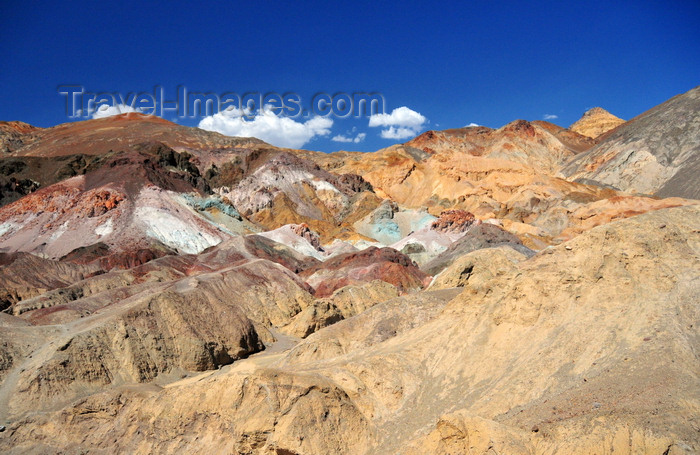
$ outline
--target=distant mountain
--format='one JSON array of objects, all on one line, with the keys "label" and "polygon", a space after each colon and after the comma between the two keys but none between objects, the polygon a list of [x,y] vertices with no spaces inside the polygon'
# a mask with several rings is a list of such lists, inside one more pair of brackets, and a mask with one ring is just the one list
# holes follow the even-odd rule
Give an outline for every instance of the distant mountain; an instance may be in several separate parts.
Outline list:
[{"label": "distant mountain", "polygon": [[624,123],[625,121],[613,115],[604,109],[599,107],[595,107],[585,112],[581,118],[569,127],[569,130],[591,138],[596,138]]},{"label": "distant mountain", "polygon": [[700,199],[700,123],[700,86],[663,103],[636,117],[599,138],[600,143],[585,153],[574,157],[564,168],[564,173],[572,180],[596,182],[614,187],[624,191],[666,197],[674,196],[687,198]]}]

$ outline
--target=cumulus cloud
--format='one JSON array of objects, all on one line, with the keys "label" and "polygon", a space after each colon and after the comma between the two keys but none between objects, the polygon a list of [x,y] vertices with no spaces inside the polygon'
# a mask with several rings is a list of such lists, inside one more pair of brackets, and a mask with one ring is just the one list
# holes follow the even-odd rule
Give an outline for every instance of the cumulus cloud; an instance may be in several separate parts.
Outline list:
[{"label": "cumulus cloud", "polygon": [[230,108],[200,120],[198,127],[205,130],[218,132],[227,136],[256,137],[278,147],[299,148],[317,136],[326,136],[330,134],[333,120],[323,117],[316,116],[304,122],[299,122],[288,117],[278,116],[270,106],[266,106],[250,120],[249,112],[234,108]]},{"label": "cumulus cloud", "polygon": [[416,135],[427,121],[427,118],[419,113],[405,106],[403,106],[393,110],[390,114],[383,113],[371,115],[369,121],[369,127],[383,127],[380,136],[387,139],[405,139]]},{"label": "cumulus cloud", "polygon": [[412,137],[416,135],[418,130],[410,129],[412,128],[396,127],[392,126],[387,129],[382,130],[380,134],[381,137],[387,139],[404,139]]},{"label": "cumulus cloud", "polygon": [[366,133],[358,133],[354,138],[349,136],[340,134],[335,136],[331,138],[332,141],[346,143],[358,143],[363,141],[366,137]]},{"label": "cumulus cloud", "polygon": [[138,108],[133,108],[132,106],[124,104],[117,104],[112,106],[105,104],[101,104],[92,114],[92,118],[94,119],[107,117],[126,113],[135,112],[142,112],[142,110]]},{"label": "cumulus cloud", "polygon": [[546,114],[543,116],[544,120],[554,120],[558,118],[558,116],[553,114]]}]

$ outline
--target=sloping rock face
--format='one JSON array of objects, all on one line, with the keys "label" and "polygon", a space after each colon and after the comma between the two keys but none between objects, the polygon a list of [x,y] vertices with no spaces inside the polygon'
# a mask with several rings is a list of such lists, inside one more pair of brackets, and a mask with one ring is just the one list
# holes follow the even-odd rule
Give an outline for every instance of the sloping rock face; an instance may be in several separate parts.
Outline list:
[{"label": "sloping rock face", "polygon": [[27,143],[30,143],[34,137],[33,133],[40,131],[40,128],[35,127],[26,123],[17,121],[0,121],[0,155],[10,153],[22,147]]},{"label": "sloping rock face", "polygon": [[389,199],[384,199],[380,205],[369,214],[353,224],[353,228],[360,234],[374,241],[384,245],[389,246],[401,241],[413,233],[429,227],[436,218],[428,213],[425,208],[417,209],[408,209],[402,208],[397,204]]},{"label": "sloping rock face", "polygon": [[570,179],[588,179],[612,186],[628,192],[656,195],[660,197],[675,196],[700,200],[700,185],[697,178],[700,168],[700,87],[696,87],[636,117],[604,137],[599,144],[587,152],[575,157],[563,170]]},{"label": "sloping rock face", "polygon": [[[105,118],[65,124],[43,129],[20,128],[22,140],[5,156],[0,157],[0,203],[5,204],[38,188],[47,186],[77,175],[82,175],[104,166],[119,171],[123,163],[112,158],[117,154],[138,152],[157,156],[150,161],[184,172],[183,177],[193,176],[195,168],[202,174],[225,164],[240,172],[244,157],[254,154],[261,155],[270,146],[259,140],[232,138],[194,128],[178,125],[160,118],[132,113]],[[0,123],[0,138],[8,129],[17,133],[17,126],[11,127]],[[195,187],[205,190],[200,177]],[[14,188],[9,187],[14,181]],[[254,153],[251,148],[259,151]]]},{"label": "sloping rock face", "polygon": [[309,226],[305,224],[291,226],[292,231],[298,236],[306,240],[311,246],[317,250],[320,250],[321,248],[319,235],[315,232],[311,230]]},{"label": "sloping rock face", "polygon": [[179,125],[158,117],[132,113],[104,118],[63,124],[51,128],[37,129],[31,133],[32,141],[12,151],[14,156],[35,156],[54,157],[79,154],[90,155],[103,155],[111,151],[130,149],[144,142],[150,141],[163,143],[179,152],[189,152],[198,156],[210,155],[209,149],[226,149],[229,156],[238,149],[264,144],[262,141],[252,138],[233,138],[195,128]]},{"label": "sloping rock face", "polygon": [[525,254],[521,253],[509,246],[498,246],[489,248],[480,249],[459,257],[453,261],[450,265],[436,275],[428,288],[432,290],[469,286],[473,289],[478,287],[480,283],[488,282],[495,277],[509,273],[517,269],[515,264],[527,258]]},{"label": "sloping rock face", "polygon": [[429,223],[424,223],[423,227],[417,230],[412,230],[406,237],[389,246],[402,252],[421,266],[443,253],[449,247],[466,233],[480,224],[482,222],[476,219],[472,213],[462,210],[446,210],[441,213],[440,217]]},{"label": "sloping rock face", "polygon": [[[219,134],[177,125],[162,119],[135,114],[125,114],[107,118],[67,124],[21,133],[16,126],[4,126],[10,133],[31,137],[31,141],[17,142],[7,156],[0,158],[0,204],[6,204],[37,190],[73,177],[93,173],[105,168],[114,173],[125,171],[120,177],[134,182],[143,172],[132,175],[128,165],[123,160],[141,161],[140,166],[147,169],[155,165],[175,172],[157,181],[154,175],[147,175],[155,185],[168,190],[178,175],[199,193],[210,194],[211,190],[229,199],[239,213],[266,229],[274,229],[286,224],[307,223],[329,241],[347,231],[346,237],[354,238],[348,224],[366,215],[379,203],[370,184],[357,175],[350,174],[338,175],[322,170],[315,164],[256,139],[226,137]],[[228,221],[209,216],[210,220],[229,229]],[[188,191],[179,187],[178,192]],[[142,156],[134,160],[134,154]]]},{"label": "sloping rock face", "polygon": [[[564,179],[565,165],[581,161],[623,130],[634,140],[666,142],[654,135],[685,114],[680,150],[692,141],[693,105],[685,94],[658,111],[650,130],[634,129],[644,116],[593,139],[547,122],[516,121],[496,130],[480,127],[428,132],[408,142],[373,153],[320,153],[275,148],[254,139],[230,138],[134,114],[37,130],[21,123],[0,124],[0,137],[9,148],[0,159],[0,426],[0,453],[234,453],[276,455],[329,454],[518,453],[534,455],[608,453],[685,455],[700,452],[698,344],[700,263],[700,205],[693,199],[630,194],[591,178]],[[687,159],[673,178],[691,188],[698,174]],[[648,169],[631,158],[623,175],[648,175]]]},{"label": "sloping rock face", "polygon": [[[430,131],[402,145],[394,146],[372,153],[341,152],[328,154],[300,152],[331,172],[358,174],[371,183],[377,195],[389,199],[400,206],[415,209],[426,208],[430,214],[437,216],[445,210],[461,209],[474,214],[479,220],[495,218],[517,224],[518,233],[530,237],[531,245],[541,247],[554,243],[564,229],[579,222],[570,216],[573,210],[593,202],[616,196],[616,190],[564,180],[561,171],[564,164],[596,144],[593,140],[545,122],[529,122],[518,120],[496,130],[483,127],[476,127],[438,132]],[[385,238],[391,226],[390,219],[381,237],[370,236],[390,245]],[[521,229],[521,224],[528,225],[527,229]]]},{"label": "sloping rock face", "polygon": [[67,262],[61,262],[48,260],[26,253],[15,253],[13,254],[0,254],[0,311],[4,311],[21,301],[32,298],[52,290],[65,287],[100,271],[98,266],[82,266]]},{"label": "sloping rock face", "polygon": [[258,234],[259,236],[268,238],[285,245],[293,249],[299,253],[306,256],[313,257],[320,260],[324,258],[325,250],[321,247],[319,235],[306,224],[290,224],[279,228]]},{"label": "sloping rock face", "polygon": [[302,338],[306,337],[320,329],[360,314],[373,306],[399,296],[399,290],[394,286],[384,281],[375,280],[361,285],[351,285],[343,287],[333,292],[331,296],[318,299],[310,306],[301,311],[285,329],[286,333]]},{"label": "sloping rock face", "polygon": [[242,180],[234,188],[222,187],[217,191],[231,200],[242,215],[268,229],[273,229],[286,224],[306,224],[320,233],[327,241],[335,233],[350,226],[343,224],[349,216],[357,217],[363,216],[378,205],[379,200],[372,191],[372,186],[357,175],[351,174],[336,175],[322,169],[314,163],[286,152],[282,152],[272,157]]},{"label": "sloping rock face", "polygon": [[594,139],[626,122],[625,121],[613,115],[604,109],[599,107],[595,107],[586,111],[581,118],[569,127],[569,130],[574,132]]},{"label": "sloping rock face", "polygon": [[[74,252],[72,259],[86,255],[94,257],[108,256],[115,267],[139,265],[128,257],[141,257],[144,261],[174,252],[195,253],[220,242],[229,236],[203,217],[178,194],[186,193],[203,194],[209,189],[198,170],[189,160],[192,156],[180,154],[160,144],[154,144],[150,150],[113,153],[103,155],[83,169],[80,174],[38,190],[0,209],[0,248],[10,252],[20,251],[39,253],[51,258],[59,258]],[[240,223],[232,215],[231,222]]]},{"label": "sloping rock face", "polygon": [[[268,330],[272,326],[282,328],[313,301],[306,285],[291,271],[267,260],[246,258],[247,251],[231,252],[230,245],[225,252],[160,259],[127,271],[116,271],[87,277],[70,286],[61,287],[15,303],[10,308],[18,321],[29,321],[31,326],[15,325],[0,335],[7,348],[4,372],[6,379],[0,387],[0,401],[4,410],[1,418],[10,418],[34,408],[50,407],[104,387],[130,383],[149,382],[163,376],[216,368],[261,350],[274,339]],[[30,354],[21,361],[11,348],[24,338],[33,340],[23,347]]]},{"label": "sloping rock face", "polygon": [[421,266],[421,270],[430,275],[436,275],[451,264],[454,260],[474,251],[485,248],[491,248],[503,246],[508,246],[528,256],[534,255],[534,251],[522,245],[522,242],[514,235],[495,225],[487,223],[482,223],[469,230],[465,235],[449,245],[447,249],[432,260]]},{"label": "sloping rock face", "polygon": [[221,242],[226,235],[179,202],[175,193],[153,186],[145,186],[137,192],[129,193],[129,189],[121,185],[107,184],[88,190],[89,182],[81,175],[38,191],[0,209],[0,222],[3,231],[0,240],[0,247],[10,252],[19,251],[40,253],[52,258],[60,258],[77,249],[100,243],[107,245],[109,254],[134,253],[144,249],[154,250],[153,258],[171,252],[196,253]]},{"label": "sloping rock face", "polygon": [[422,272],[412,260],[392,248],[383,248],[371,247],[362,251],[338,255],[321,264],[306,269],[300,274],[315,290],[315,297],[325,297],[331,295],[334,291],[348,285],[355,285],[376,280],[384,281],[393,285],[402,292],[420,289],[426,284],[427,275]]},{"label": "sloping rock face", "polygon": [[9,425],[0,445],[8,453],[48,450],[96,450],[138,453],[220,450],[241,453],[341,453],[350,454],[491,452],[538,455],[557,453],[586,454],[598,452],[692,454],[699,449],[696,409],[700,406],[700,385],[697,372],[697,338],[700,255],[700,208],[685,207],[661,210],[597,227],[564,244],[517,263],[512,270],[472,283],[467,279],[461,293],[447,290],[410,295],[377,305],[355,318],[348,319],[309,336],[287,354],[245,359],[216,373],[176,382],[163,389],[114,389],[90,396],[61,410],[28,416]]},{"label": "sloping rock face", "polygon": [[[490,157],[496,159],[503,159],[520,163],[544,173],[553,174],[559,169],[562,161],[580,151],[580,147],[572,147],[571,141],[566,140],[548,125],[541,122],[530,122],[523,120],[516,120],[496,130],[484,127],[472,127],[442,131],[428,131],[406,143],[406,146],[416,148],[430,154],[443,154],[449,151],[458,151],[474,156]],[[587,141],[581,137],[582,143]],[[570,134],[575,137],[575,132]]]}]

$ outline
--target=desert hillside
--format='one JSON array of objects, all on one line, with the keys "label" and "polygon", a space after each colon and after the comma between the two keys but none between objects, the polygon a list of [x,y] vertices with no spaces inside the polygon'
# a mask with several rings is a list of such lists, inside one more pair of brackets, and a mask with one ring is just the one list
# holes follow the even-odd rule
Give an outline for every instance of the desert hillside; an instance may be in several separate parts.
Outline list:
[{"label": "desert hillside", "polygon": [[697,131],[700,126],[700,87],[697,87],[639,115],[605,135],[596,146],[584,153],[571,159],[563,170],[569,179],[583,179],[595,181],[630,193],[651,194],[660,197],[674,196],[698,199],[700,195],[697,179],[700,163],[700,136]]},{"label": "desert hillside", "polygon": [[43,453],[227,453],[271,455],[370,454],[619,454],[690,455],[700,452],[700,88],[694,88],[626,122],[596,107],[567,129],[544,121],[515,120],[497,129],[480,126],[425,132],[402,143],[372,152],[322,152],[273,146],[259,139],[231,137],[135,113],[38,128],[22,122],[0,122],[0,451],[10,454]]}]

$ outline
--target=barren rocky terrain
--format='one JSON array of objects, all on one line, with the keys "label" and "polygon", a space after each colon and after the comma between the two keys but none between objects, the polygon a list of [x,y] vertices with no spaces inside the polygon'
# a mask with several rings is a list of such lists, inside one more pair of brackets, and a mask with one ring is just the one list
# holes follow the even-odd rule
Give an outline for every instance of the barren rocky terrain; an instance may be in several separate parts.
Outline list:
[{"label": "barren rocky terrain", "polygon": [[0,451],[11,454],[216,453],[299,455],[326,454],[496,454],[500,455],[607,454],[693,455],[700,452],[700,88],[695,88],[626,122],[596,107],[568,129],[543,121],[516,120],[500,128],[474,127],[426,132],[404,143],[369,153],[280,149],[254,138],[232,138],[136,113],[39,128],[20,122],[0,122]]}]

